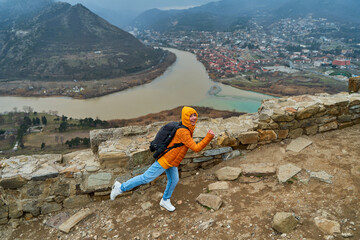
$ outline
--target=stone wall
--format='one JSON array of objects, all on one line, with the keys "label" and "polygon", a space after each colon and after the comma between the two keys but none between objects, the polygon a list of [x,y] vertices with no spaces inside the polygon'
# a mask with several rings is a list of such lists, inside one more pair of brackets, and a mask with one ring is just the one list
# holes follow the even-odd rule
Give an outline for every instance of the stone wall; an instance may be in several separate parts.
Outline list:
[{"label": "stone wall", "polygon": [[[87,203],[99,199],[108,199],[112,183],[117,179],[121,182],[126,180],[145,171],[153,161],[152,154],[149,150],[149,144],[159,129],[165,122],[144,126],[135,126],[113,129],[94,130],[90,132],[91,149],[76,152],[64,155],[45,155],[19,156],[0,160],[1,165],[0,186],[0,223],[5,224],[11,219],[23,217],[27,219],[66,208],[72,208],[82,206]],[[216,119],[200,118],[194,133],[195,140],[199,141],[211,127],[216,134],[215,139],[202,151],[198,153],[189,151],[179,167],[180,177],[186,177],[194,174],[201,169],[207,169],[219,163],[240,155],[242,151],[249,151],[260,145],[280,141],[284,139],[293,139],[303,135],[311,135],[321,132],[344,128],[360,123],[360,94],[341,93],[334,95],[322,94],[315,96],[306,95],[293,97],[264,100],[257,113],[243,115],[226,119]]]},{"label": "stone wall", "polygon": [[349,84],[348,89],[349,93],[359,93],[360,89],[360,77],[351,77],[353,78],[349,78]]}]

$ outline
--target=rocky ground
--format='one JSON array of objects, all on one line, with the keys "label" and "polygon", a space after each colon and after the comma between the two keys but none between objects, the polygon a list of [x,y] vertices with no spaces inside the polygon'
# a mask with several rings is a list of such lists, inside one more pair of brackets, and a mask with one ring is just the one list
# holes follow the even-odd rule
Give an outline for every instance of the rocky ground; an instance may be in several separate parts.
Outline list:
[{"label": "rocky ground", "polygon": [[[93,210],[94,213],[80,222],[67,234],[47,225],[59,212],[43,216],[36,219],[15,221],[7,225],[0,226],[0,239],[145,239],[308,239],[360,239],[360,203],[359,199],[360,185],[360,144],[358,140],[360,132],[360,124],[346,129],[327,132],[308,137],[312,144],[299,152],[294,152],[287,149],[291,140],[261,146],[250,152],[243,152],[240,157],[224,162],[210,169],[199,171],[196,175],[181,179],[171,199],[177,210],[171,213],[160,208],[159,203],[165,184],[166,178],[162,176],[150,185],[143,186],[112,201],[108,200],[109,196],[93,196],[97,200],[83,208]],[[302,170],[284,183],[279,182],[279,173],[268,176],[260,176],[256,173],[248,175],[243,172],[236,180],[228,181],[228,188],[221,190],[209,190],[209,184],[218,182],[215,172],[225,167],[247,168],[244,166],[260,166],[256,163],[267,164],[276,168],[290,163]],[[295,214],[297,221],[296,228],[287,233],[276,232],[272,227],[273,216],[279,212],[289,212]],[[219,196],[223,202],[219,210],[213,210],[198,203],[195,199],[203,193]],[[320,171],[326,172],[325,178],[316,178],[313,174]],[[74,209],[61,212],[70,216],[82,209]]]}]

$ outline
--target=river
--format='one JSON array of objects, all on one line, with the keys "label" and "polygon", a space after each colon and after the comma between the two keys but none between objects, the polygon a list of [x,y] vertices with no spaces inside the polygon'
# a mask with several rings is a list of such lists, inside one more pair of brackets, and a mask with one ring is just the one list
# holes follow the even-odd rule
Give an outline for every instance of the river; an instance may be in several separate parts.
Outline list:
[{"label": "river", "polygon": [[[271,96],[237,89],[229,86],[213,82],[208,76],[204,67],[197,59],[195,55],[188,52],[172,49],[168,49],[177,55],[177,59],[175,63],[164,72],[164,74],[147,84],[109,95],[91,99],[82,100],[65,97],[49,97],[45,98],[31,97],[0,97],[0,112],[12,111],[15,108],[22,110],[24,106],[31,106],[36,112],[50,111],[48,110],[57,111],[59,115],[63,115],[74,118],[97,117],[103,120],[118,119],[125,119],[137,117],[152,113],[170,109],[183,105],[202,106],[210,107],[221,110],[235,110],[241,112],[256,112],[261,103],[261,99],[271,98]],[[218,85],[222,90],[216,95],[209,95],[208,92],[213,85]]]}]

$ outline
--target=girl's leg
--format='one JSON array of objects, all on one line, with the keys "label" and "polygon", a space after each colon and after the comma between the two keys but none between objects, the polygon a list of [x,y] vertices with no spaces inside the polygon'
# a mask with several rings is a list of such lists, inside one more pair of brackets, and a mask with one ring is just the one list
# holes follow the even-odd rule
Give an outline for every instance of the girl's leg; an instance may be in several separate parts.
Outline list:
[{"label": "girl's leg", "polygon": [[140,175],[136,176],[121,184],[121,188],[120,188],[122,192],[128,191],[140,185],[148,183],[152,181],[162,174],[165,170],[156,160],[146,171],[146,172]]},{"label": "girl's leg", "polygon": [[167,176],[167,184],[163,197],[164,200],[170,199],[171,196],[179,180],[178,168],[176,167],[172,167],[170,168],[165,170],[165,172]]}]

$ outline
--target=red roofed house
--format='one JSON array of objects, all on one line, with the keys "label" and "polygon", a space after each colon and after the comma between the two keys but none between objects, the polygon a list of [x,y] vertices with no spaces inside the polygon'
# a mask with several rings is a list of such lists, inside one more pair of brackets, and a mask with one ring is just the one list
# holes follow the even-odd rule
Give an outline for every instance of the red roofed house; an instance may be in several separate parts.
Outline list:
[{"label": "red roofed house", "polygon": [[339,60],[340,59],[335,59],[334,61],[333,59],[332,65],[343,67],[350,65],[350,60],[343,59]]}]

